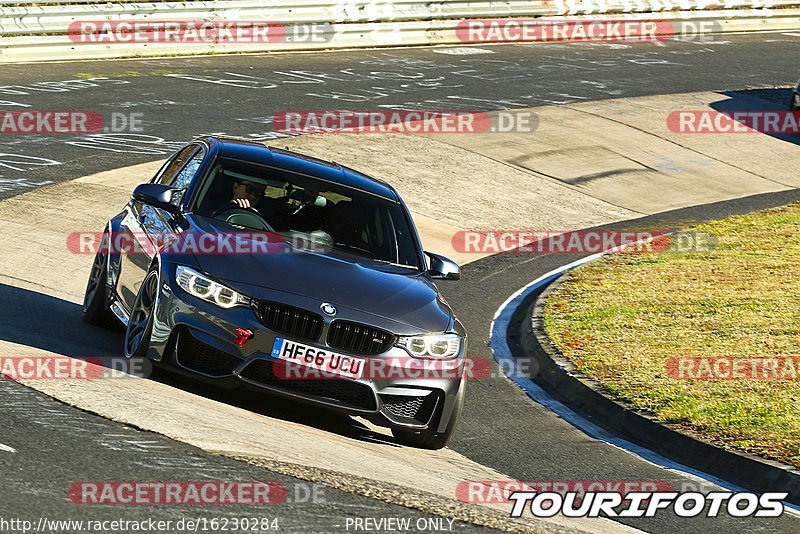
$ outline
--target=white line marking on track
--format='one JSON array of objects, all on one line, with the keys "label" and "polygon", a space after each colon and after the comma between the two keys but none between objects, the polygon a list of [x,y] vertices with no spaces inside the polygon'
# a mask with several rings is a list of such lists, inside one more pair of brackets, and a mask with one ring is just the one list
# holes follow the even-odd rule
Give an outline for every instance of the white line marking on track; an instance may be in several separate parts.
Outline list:
[{"label": "white line marking on track", "polygon": [[[657,467],[669,470],[691,480],[708,482],[730,491],[738,492],[746,490],[727,481],[681,464],[611,433],[583,417],[550,395],[519,370],[506,340],[506,334],[514,312],[530,293],[552,281],[565,272],[600,258],[605,254],[618,251],[621,247],[615,248],[580,259],[546,273],[511,295],[496,311],[490,329],[490,347],[496,359],[503,369],[511,369],[514,378],[508,377],[514,382],[533,400],[556,414],[589,436],[638,457],[642,460]],[[800,518],[800,507],[784,501],[785,513]]]},{"label": "white line marking on track", "polygon": [[4,451],[13,453],[16,452],[16,451],[17,450],[12,447],[0,443],[0,451]]},{"label": "white line marking on track", "polygon": [[478,48],[466,47],[444,47],[436,49],[432,49],[432,52],[440,54],[455,55],[471,55],[490,54],[494,54],[494,52],[490,50]]}]

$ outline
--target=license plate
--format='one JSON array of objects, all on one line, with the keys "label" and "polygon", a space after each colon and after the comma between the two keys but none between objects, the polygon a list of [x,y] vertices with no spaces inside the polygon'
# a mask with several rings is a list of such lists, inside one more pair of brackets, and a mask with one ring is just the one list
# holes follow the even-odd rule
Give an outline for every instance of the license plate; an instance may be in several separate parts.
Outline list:
[{"label": "license plate", "polygon": [[[302,368],[295,376],[310,378],[319,377],[324,378],[335,376],[356,379],[361,377],[364,366],[364,359],[332,352],[281,338],[276,338],[271,353],[272,357],[298,366],[319,371],[318,373],[304,372]],[[292,377],[292,372],[287,374]]]}]

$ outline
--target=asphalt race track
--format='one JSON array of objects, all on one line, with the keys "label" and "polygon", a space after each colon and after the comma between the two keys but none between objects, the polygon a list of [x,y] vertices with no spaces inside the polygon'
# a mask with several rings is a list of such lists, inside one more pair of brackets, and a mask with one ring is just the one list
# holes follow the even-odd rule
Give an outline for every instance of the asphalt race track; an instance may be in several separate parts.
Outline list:
[{"label": "asphalt race track", "polygon": [[[788,97],[788,87],[796,81],[800,37],[780,33],[726,37],[720,41],[622,45],[594,44],[501,45],[449,48],[421,48],[284,55],[181,58],[0,66],[0,110],[84,110],[141,113],[142,131],[85,135],[0,135],[0,199],[7,199],[49,185],[107,170],[163,159],[194,134],[217,133],[263,139],[275,138],[270,117],[282,110],[350,109],[355,110],[398,109],[495,110],[700,91],[729,91],[781,105]],[[281,530],[304,532],[341,532],[347,517],[435,517],[438,501],[425,508],[423,498],[392,504],[367,497],[364,487],[349,493],[329,481],[314,487],[310,477],[294,476],[207,451],[71,407],[14,382],[0,380],[0,443],[17,451],[0,450],[0,517],[71,519],[230,517],[244,513],[230,507],[94,507],[90,510],[70,502],[63,489],[78,480],[273,480],[287,486],[287,503],[245,515],[279,517]],[[596,440],[528,398],[514,383],[499,375],[488,340],[494,314],[509,296],[535,278],[580,257],[571,255],[492,255],[464,265],[462,281],[439,285],[469,332],[471,354],[493,362],[492,376],[470,382],[463,419],[449,449],[517,480],[664,481],[678,490],[703,486],[703,481]],[[103,354],[121,351],[121,336],[79,325],[79,306],[16,286],[0,284],[0,339],[62,353],[88,348]],[[158,377],[164,385],[283,420],[356,440],[383,442],[357,423],[312,413],[278,402],[267,408],[248,397],[173,376]],[[695,518],[688,521],[666,512],[651,519],[619,519],[624,524],[649,532],[797,532],[800,520],[793,512],[778,519]],[[609,225],[609,229],[654,222],[710,220],[800,200],[800,190],[789,190],[694,206]],[[17,309],[35,310],[36,321],[52,315],[58,328],[44,343],[18,333],[37,331]],[[479,523],[509,529],[501,515],[485,515]],[[456,520],[450,528],[460,532],[486,528]],[[315,487],[323,498],[311,499]],[[398,447],[387,441],[386,450]]]},{"label": "asphalt race track", "polygon": [[78,138],[50,135],[0,137],[0,198],[42,183],[66,180],[100,171],[167,157],[175,147],[196,134],[217,133],[268,139],[274,136],[270,117],[281,110],[378,110],[407,109],[490,110],[573,103],[614,98],[686,92],[766,89],[793,84],[798,76],[796,66],[797,37],[780,34],[765,34],[750,36],[726,36],[724,41],[647,43],[636,44],[596,43],[473,46],[462,49],[485,51],[468,55],[443,54],[449,47],[320,53],[81,62],[40,65],[5,65],[0,68],[0,109],[14,111],[29,109],[80,110],[89,107],[109,119],[112,112],[141,112],[143,133],[101,133]]},{"label": "asphalt race track", "polygon": [[[87,514],[84,505],[75,504],[66,499],[63,489],[78,481],[119,480],[201,481],[216,480],[251,482],[266,480],[263,469],[246,463],[215,455],[151,433],[144,432],[77,410],[10,381],[2,381],[0,386],[4,407],[0,421],[5,442],[24,443],[25,447],[12,454],[4,452],[0,462],[3,472],[3,516],[24,518],[43,517],[51,521],[74,519],[109,521],[121,519],[140,521],[150,518],[174,521],[201,518],[248,518],[277,520],[281,532],[335,532],[344,529],[346,517],[406,517],[414,521],[430,518],[429,514],[355,495],[326,486],[278,474],[269,474],[269,481],[281,483],[287,488],[286,501],[272,506],[263,506],[254,511],[228,505],[179,507],[165,505],[144,507],[99,506]],[[452,529],[457,532],[478,532],[484,528],[461,522],[452,522]],[[335,424],[319,419],[318,424],[335,428]]]}]

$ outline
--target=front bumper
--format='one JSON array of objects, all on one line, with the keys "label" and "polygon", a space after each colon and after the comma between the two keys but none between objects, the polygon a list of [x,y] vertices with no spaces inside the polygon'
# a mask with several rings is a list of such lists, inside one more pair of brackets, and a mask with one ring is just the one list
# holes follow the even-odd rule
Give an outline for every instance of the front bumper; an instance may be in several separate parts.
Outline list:
[{"label": "front bumper", "polygon": [[[270,329],[261,322],[254,310],[242,307],[223,309],[189,295],[174,283],[172,276],[162,272],[160,293],[157,303],[149,357],[193,374],[220,382],[233,381],[296,400],[384,422],[393,427],[420,430],[435,426],[438,432],[444,431],[456,403],[457,395],[464,382],[463,376],[466,342],[462,346],[457,358],[449,362],[451,370],[444,377],[421,373],[395,377],[366,378],[290,379],[278,377],[274,371],[275,360],[270,353],[277,336],[329,351],[348,354],[341,350],[327,346],[328,332],[332,319],[325,316],[321,336],[316,340],[298,339]],[[409,359],[407,354],[402,348],[392,347],[385,352],[376,356],[353,355],[366,360]],[[298,296],[290,305],[311,311],[320,304]],[[237,329],[251,330],[252,336],[241,346],[235,342],[240,338]],[[336,319],[363,320],[363,316],[349,317],[344,315]]]}]

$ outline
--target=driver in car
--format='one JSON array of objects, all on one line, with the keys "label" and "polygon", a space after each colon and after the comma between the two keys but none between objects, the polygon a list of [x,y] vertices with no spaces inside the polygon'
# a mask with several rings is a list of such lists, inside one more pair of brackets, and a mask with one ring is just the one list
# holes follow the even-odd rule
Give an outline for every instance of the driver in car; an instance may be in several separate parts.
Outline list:
[{"label": "driver in car", "polygon": [[253,183],[246,180],[234,181],[232,203],[241,208],[257,208],[259,203],[264,197],[266,185]]}]

